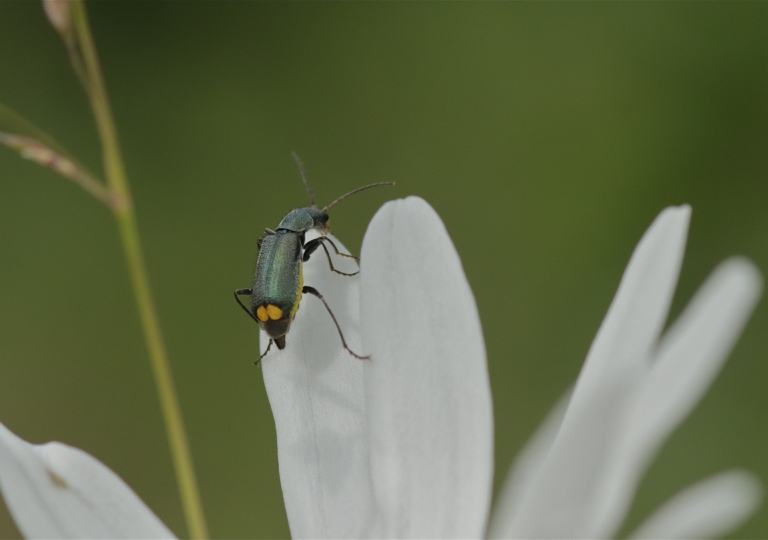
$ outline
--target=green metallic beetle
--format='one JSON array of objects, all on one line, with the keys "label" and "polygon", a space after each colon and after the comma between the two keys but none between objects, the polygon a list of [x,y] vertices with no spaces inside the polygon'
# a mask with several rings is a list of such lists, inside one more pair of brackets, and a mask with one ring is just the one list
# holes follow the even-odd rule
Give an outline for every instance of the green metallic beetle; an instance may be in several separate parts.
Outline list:
[{"label": "green metallic beetle", "polygon": [[[257,365],[268,352],[273,342],[280,350],[285,347],[287,334],[298,309],[303,294],[311,294],[321,300],[337,327],[344,349],[357,358],[366,360],[371,357],[358,355],[348,347],[338,322],[323,296],[313,287],[304,285],[302,266],[320,246],[325,251],[331,271],[344,276],[353,276],[360,272],[344,273],[334,268],[326,243],[332,246],[336,254],[358,260],[355,256],[341,253],[333,242],[325,234],[305,243],[305,234],[314,228],[327,234],[329,217],[327,210],[350,195],[375,186],[394,185],[394,182],[382,182],[370,184],[354,190],[340,197],[320,210],[316,205],[313,192],[308,183],[302,163],[294,152],[293,156],[297,163],[311,203],[311,207],[295,209],[286,215],[275,230],[265,229],[266,236],[257,240],[259,252],[252,289],[239,289],[233,292],[237,302],[270,338],[270,342],[265,352],[255,361]],[[241,302],[239,296],[251,296],[250,309]]]}]

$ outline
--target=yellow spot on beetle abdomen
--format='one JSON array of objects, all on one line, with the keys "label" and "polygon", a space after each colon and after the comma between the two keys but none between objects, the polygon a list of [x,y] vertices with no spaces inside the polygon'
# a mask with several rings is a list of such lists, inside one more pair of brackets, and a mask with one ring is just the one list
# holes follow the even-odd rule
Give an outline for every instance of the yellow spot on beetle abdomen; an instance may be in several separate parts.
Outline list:
[{"label": "yellow spot on beetle abdomen", "polygon": [[278,307],[269,303],[266,307],[266,310],[270,319],[274,320],[278,320],[282,318],[283,314],[282,310]]},{"label": "yellow spot on beetle abdomen", "polygon": [[283,317],[283,313],[282,309],[275,305],[271,304],[267,304],[258,307],[256,311],[256,316],[260,322],[266,322],[269,320],[279,320]]}]

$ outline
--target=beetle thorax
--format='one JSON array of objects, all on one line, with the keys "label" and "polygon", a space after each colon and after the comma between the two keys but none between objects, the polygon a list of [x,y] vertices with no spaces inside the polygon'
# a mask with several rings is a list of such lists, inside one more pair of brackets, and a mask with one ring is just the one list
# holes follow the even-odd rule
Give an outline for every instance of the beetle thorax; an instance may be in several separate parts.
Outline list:
[{"label": "beetle thorax", "polygon": [[315,208],[308,207],[293,210],[286,215],[277,227],[277,230],[286,230],[298,233],[304,233],[314,228],[321,229],[325,229],[328,219],[328,215],[325,211]]}]

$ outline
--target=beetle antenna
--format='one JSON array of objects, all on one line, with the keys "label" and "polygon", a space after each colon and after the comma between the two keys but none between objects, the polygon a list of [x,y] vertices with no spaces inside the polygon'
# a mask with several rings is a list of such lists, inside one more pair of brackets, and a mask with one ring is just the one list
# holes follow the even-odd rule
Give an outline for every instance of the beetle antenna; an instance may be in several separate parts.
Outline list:
[{"label": "beetle antenna", "polygon": [[380,182],[376,183],[373,183],[353,190],[343,195],[324,207],[322,211],[326,211],[336,204],[340,202],[349,196],[372,187],[388,185],[395,185],[395,182]]},{"label": "beetle antenna", "polygon": [[310,199],[312,208],[317,208],[313,191],[308,182],[303,164],[299,157],[295,151],[291,152],[292,156],[296,163],[299,169],[305,187]]}]

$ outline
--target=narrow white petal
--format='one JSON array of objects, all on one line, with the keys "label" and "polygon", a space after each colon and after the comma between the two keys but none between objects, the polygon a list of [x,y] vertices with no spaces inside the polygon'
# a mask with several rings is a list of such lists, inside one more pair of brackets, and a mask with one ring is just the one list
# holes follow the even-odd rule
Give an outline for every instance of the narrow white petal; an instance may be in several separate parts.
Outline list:
[{"label": "narrow white petal", "polygon": [[742,471],[727,471],[693,485],[678,494],[667,502],[641,525],[630,537],[638,539],[665,539],[670,540],[695,538],[700,539],[721,537],[731,532],[741,525],[757,508],[762,497],[762,489],[760,483],[752,474]]},{"label": "narrow white petal", "polygon": [[595,395],[625,384],[627,380],[633,380],[638,372],[644,372],[647,361],[655,347],[667,316],[676,286],[683,257],[690,218],[690,207],[685,205],[678,207],[670,207],[662,211],[641,239],[628,264],[614,299],[590,349],[575,390],[567,416],[578,410],[583,402],[591,402]]},{"label": "narrow white petal", "polygon": [[605,503],[602,490],[605,480],[605,465],[621,436],[628,406],[648,370],[648,359],[664,324],[677,280],[682,259],[690,214],[689,206],[665,209],[649,228],[633,254],[607,315],[593,343],[578,380],[561,428],[546,460],[532,487],[520,503],[511,531],[511,536],[527,538],[594,537],[599,518]]},{"label": "narrow white petal", "polygon": [[761,293],[762,279],[758,270],[750,261],[742,258],[730,258],[717,267],[664,337],[660,345],[647,383],[638,397],[631,429],[634,437],[630,444],[636,449],[642,445],[653,446],[661,442],[691,411],[716,377],[747,322]]},{"label": "narrow white petal", "polygon": [[[372,523],[372,492],[370,484],[363,390],[363,361],[352,357],[343,349],[338,332],[325,308],[317,298],[306,293],[302,298],[295,320],[286,338],[286,348],[279,352],[274,345],[262,362],[264,379],[276,426],[280,477],[291,534],[295,538],[345,538],[366,536]],[[320,247],[304,266],[304,283],[316,288],[324,297],[338,320],[348,344],[356,353],[361,351],[359,323],[359,277],[345,277],[331,272],[325,252]],[[356,270],[356,262],[333,254],[335,268],[348,272]],[[261,333],[262,353],[267,346],[268,337]],[[341,251],[346,252],[340,242],[332,237]]]},{"label": "narrow white petal", "polygon": [[441,220],[424,200],[412,197],[388,203],[375,215],[365,235],[362,251],[361,294],[363,346],[373,359],[364,365],[373,482],[382,521],[381,537],[477,538],[484,535],[491,494],[493,461],[493,431],[492,408],[483,336],[475,302],[458,256]]},{"label": "narrow white petal", "polygon": [[0,423],[0,487],[10,512],[23,535],[28,538],[174,538],[173,534],[120,478],[103,464],[85,452],[57,442],[35,445],[23,441]]},{"label": "narrow white petal", "polygon": [[560,398],[534,434],[519,453],[509,471],[492,515],[488,538],[506,538],[510,536],[516,513],[519,503],[531,487],[532,483],[545,461],[560,428],[572,394],[572,387]]},{"label": "narrow white petal", "polygon": [[664,337],[658,349],[657,357],[645,382],[631,407],[625,426],[626,435],[614,452],[614,460],[605,464],[609,474],[603,489],[603,511],[599,519],[598,534],[610,535],[619,527],[643,474],[665,440],[687,416],[699,401],[719,372],[748,319],[761,293],[762,283],[760,274],[752,263],[742,258],[732,258],[720,264],[714,271]]}]

